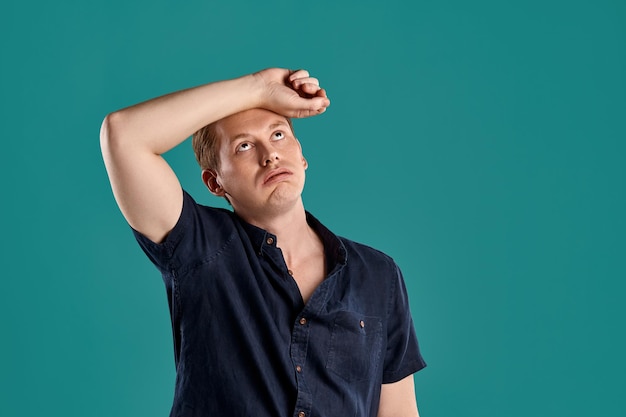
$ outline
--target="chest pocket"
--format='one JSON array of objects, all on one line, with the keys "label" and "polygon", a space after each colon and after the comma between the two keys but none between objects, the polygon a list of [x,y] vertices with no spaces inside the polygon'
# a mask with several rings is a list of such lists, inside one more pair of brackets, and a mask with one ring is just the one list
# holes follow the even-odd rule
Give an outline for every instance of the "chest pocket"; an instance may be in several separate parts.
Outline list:
[{"label": "chest pocket", "polygon": [[339,311],[334,322],[330,342],[330,348],[327,360],[326,368],[349,381],[358,381],[372,378],[378,368],[380,360],[382,340],[382,323],[380,318],[364,316],[358,313],[349,311]]}]

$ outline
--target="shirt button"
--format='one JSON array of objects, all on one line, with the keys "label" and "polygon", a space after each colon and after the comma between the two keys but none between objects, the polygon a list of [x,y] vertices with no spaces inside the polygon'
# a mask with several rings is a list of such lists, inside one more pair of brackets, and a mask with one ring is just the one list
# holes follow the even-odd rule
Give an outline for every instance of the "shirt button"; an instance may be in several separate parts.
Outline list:
[{"label": "shirt button", "polygon": [[302,411],[301,410],[298,414],[298,417],[306,417],[306,413]]},{"label": "shirt button", "polygon": [[359,322],[361,328],[364,328],[365,324],[363,320],[361,320],[360,323]]},{"label": "shirt button", "polygon": [[301,325],[305,325],[307,323],[307,319],[303,317],[299,320],[299,322]]},{"label": "shirt button", "polygon": [[302,367],[299,365],[297,367],[296,365],[296,370],[299,374],[302,370]]},{"label": "shirt button", "polygon": [[272,237],[268,237],[266,241],[266,242],[268,245],[272,245],[274,243],[274,239]]}]

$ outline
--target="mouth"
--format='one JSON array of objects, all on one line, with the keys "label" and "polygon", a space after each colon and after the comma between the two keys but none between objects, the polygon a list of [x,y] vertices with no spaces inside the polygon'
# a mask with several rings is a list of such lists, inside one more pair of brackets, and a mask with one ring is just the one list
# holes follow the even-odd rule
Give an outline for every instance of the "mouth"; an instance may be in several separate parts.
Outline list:
[{"label": "mouth", "polygon": [[292,173],[292,172],[284,168],[276,168],[268,173],[265,177],[263,181],[263,185],[268,185],[277,182],[281,181],[285,178],[293,174]]}]

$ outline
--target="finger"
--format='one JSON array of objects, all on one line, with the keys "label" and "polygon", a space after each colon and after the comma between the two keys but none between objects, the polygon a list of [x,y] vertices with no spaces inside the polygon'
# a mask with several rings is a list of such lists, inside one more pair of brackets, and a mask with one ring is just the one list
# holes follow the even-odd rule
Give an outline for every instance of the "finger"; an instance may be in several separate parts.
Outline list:
[{"label": "finger", "polygon": [[324,97],[320,97],[306,98],[299,97],[291,103],[293,106],[290,112],[289,116],[299,118],[313,116],[324,112],[330,103],[328,99]]},{"label": "finger", "polygon": [[298,78],[304,78],[309,77],[309,72],[305,70],[301,69],[299,70],[293,70],[295,71],[290,70],[291,74],[289,75],[288,79],[289,83]]},{"label": "finger", "polygon": [[306,77],[302,78],[298,78],[294,80],[291,82],[293,87],[293,88],[297,88],[302,85],[305,84],[314,84],[319,86],[319,81],[317,78],[311,77]]},{"label": "finger", "polygon": [[330,102],[327,98],[317,97],[312,99],[312,104],[309,112],[308,113],[306,117],[312,116],[323,113],[325,112],[330,104]]},{"label": "finger", "polygon": [[321,90],[321,88],[316,84],[306,83],[299,86],[298,90],[310,95],[316,95],[319,90]]},{"label": "finger", "polygon": [[305,118],[315,116],[324,113],[327,109],[324,107],[312,110],[300,110],[292,114],[290,117],[295,118]]}]

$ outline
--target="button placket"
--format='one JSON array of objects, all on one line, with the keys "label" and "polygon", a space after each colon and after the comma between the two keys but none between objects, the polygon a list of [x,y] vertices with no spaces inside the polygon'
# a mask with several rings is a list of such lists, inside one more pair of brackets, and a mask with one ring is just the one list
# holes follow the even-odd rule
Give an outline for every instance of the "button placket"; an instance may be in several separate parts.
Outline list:
[{"label": "button placket", "polygon": [[293,417],[307,416],[310,412],[312,405],[312,398],[306,383],[306,377],[304,370],[307,355],[309,332],[308,319],[303,315],[294,322],[292,330],[291,351],[291,357],[296,374],[297,396]]}]

